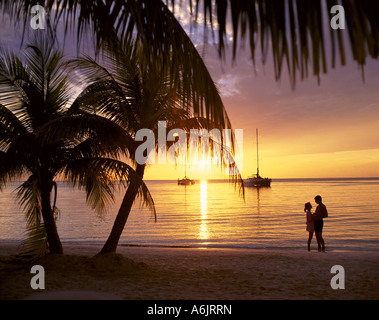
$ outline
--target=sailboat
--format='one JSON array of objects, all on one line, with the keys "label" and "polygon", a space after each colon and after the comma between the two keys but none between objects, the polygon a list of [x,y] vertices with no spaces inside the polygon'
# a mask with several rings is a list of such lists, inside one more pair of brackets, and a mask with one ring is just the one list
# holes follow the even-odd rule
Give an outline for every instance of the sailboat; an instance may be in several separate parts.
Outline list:
[{"label": "sailboat", "polygon": [[183,179],[179,179],[178,177],[178,185],[190,185],[195,184],[195,181],[190,179],[186,176],[186,165],[185,167],[185,175]]},{"label": "sailboat", "polygon": [[257,173],[247,178],[248,182],[248,184],[252,187],[258,187],[256,188],[263,187],[270,187],[271,185],[271,179],[269,178],[262,178],[259,173],[259,162],[258,143],[258,129],[256,129],[257,150]]}]

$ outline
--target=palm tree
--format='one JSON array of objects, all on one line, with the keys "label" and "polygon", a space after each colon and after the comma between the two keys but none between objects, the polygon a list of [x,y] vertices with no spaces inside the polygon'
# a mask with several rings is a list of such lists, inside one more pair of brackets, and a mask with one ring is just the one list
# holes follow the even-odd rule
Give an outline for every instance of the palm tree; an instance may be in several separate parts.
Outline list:
[{"label": "palm tree", "polygon": [[[114,181],[121,181],[121,185],[125,185],[127,180],[132,180],[137,189],[149,200],[151,199],[146,186],[130,166],[114,158],[126,150],[128,142],[123,143],[124,133],[108,119],[94,115],[74,115],[69,107],[72,98],[69,85],[66,65],[63,62],[61,53],[54,49],[51,39],[42,38],[34,45],[28,46],[22,60],[9,51],[1,50],[0,58],[0,187],[11,180],[28,178],[18,189],[17,194],[26,213],[29,228],[35,236],[36,231],[43,241],[45,233],[50,253],[63,253],[62,245],[57,231],[56,218],[58,211],[56,207],[57,185],[54,178],[61,177],[73,185],[85,189],[87,193],[87,200],[96,210],[103,210],[107,202],[113,198]],[[51,203],[52,192],[54,192],[54,199]],[[105,158],[108,154],[113,158]]]},{"label": "palm tree", "polygon": [[[188,131],[192,128],[198,128],[210,126],[211,121],[200,117],[192,117],[196,112],[186,96],[186,89],[184,85],[173,86],[170,70],[170,66],[164,65],[162,60],[157,57],[152,57],[150,53],[144,51],[138,42],[120,41],[114,38],[112,47],[107,46],[103,51],[102,57],[104,66],[89,57],[79,58],[71,62],[76,70],[80,70],[90,84],[78,98],[78,104],[75,112],[82,113],[95,113],[100,114],[121,126],[134,142],[134,147],[128,149],[129,157],[133,162],[136,173],[143,179],[146,163],[141,163],[135,159],[135,153],[141,142],[134,141],[136,133],[141,129],[151,129],[157,135],[159,120],[167,121],[168,130],[172,128],[181,128]],[[136,184],[130,183],[121,204],[111,232],[100,253],[115,252],[122,232],[126,223],[137,193]],[[217,127],[223,127],[225,122],[212,122]],[[228,120],[226,113],[223,109],[224,119]],[[220,120],[216,117],[216,121]]]},{"label": "palm tree", "polygon": [[[228,17],[230,13],[233,32],[233,55],[234,59],[238,42],[248,39],[253,62],[259,47],[265,61],[270,46],[275,67],[275,75],[278,80],[282,74],[283,66],[287,66],[290,77],[290,82],[294,85],[298,74],[302,79],[308,77],[308,64],[313,65],[313,74],[318,77],[327,71],[326,57],[328,45],[332,48],[332,66],[334,67],[339,52],[341,64],[346,63],[343,30],[334,30],[330,28],[330,42],[326,40],[323,29],[333,17],[330,8],[335,5],[343,5],[345,11],[347,33],[353,58],[363,68],[368,56],[377,59],[379,55],[379,23],[377,17],[379,13],[379,5],[378,1],[364,0],[264,0],[240,1],[231,0],[197,1],[195,6],[192,0],[178,3],[189,5],[191,16],[195,10],[195,18],[202,5],[204,14],[204,23],[210,22],[211,26],[218,29],[218,45],[220,57],[224,53]],[[195,83],[204,81],[203,69],[194,47],[174,16],[174,8],[178,1],[171,1],[172,7],[171,12],[162,0],[116,0],[104,1],[61,0],[57,1],[39,1],[51,15],[51,25],[54,30],[63,18],[66,30],[76,24],[78,39],[92,30],[99,48],[115,30],[121,38],[128,39],[136,35],[144,44],[146,50],[166,57],[172,54],[173,75],[178,76],[183,67],[193,80],[193,92],[199,89]],[[23,21],[25,29],[29,25],[30,9],[38,1],[20,0],[14,1],[2,0],[0,5],[11,17],[15,22]],[[212,18],[214,13],[217,15],[217,22]],[[202,92],[196,92],[203,98]]]}]

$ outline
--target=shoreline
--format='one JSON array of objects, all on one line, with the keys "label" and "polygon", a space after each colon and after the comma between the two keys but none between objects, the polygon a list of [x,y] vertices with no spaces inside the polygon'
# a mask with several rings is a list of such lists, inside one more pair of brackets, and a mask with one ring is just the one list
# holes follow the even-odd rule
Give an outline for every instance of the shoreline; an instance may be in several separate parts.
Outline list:
[{"label": "shoreline", "polygon": [[[254,300],[266,299],[281,300],[311,300],[328,299],[347,300],[379,299],[379,271],[377,267],[379,252],[328,251],[324,253],[315,251],[261,249],[187,248],[137,247],[119,246],[116,255],[103,257],[95,256],[100,250],[101,246],[91,245],[64,245],[65,255],[43,257],[37,262],[45,268],[45,290],[33,290],[30,286],[31,277],[30,266],[13,261],[10,256],[16,253],[17,246],[13,243],[0,242],[0,299],[75,299],[174,300]],[[334,275],[330,272],[333,265],[342,265],[345,272],[345,289],[333,290],[330,283]]]},{"label": "shoreline", "polygon": [[[155,249],[153,248],[170,249],[180,249],[187,250],[185,249],[206,250],[221,250],[254,251],[258,252],[263,251],[286,251],[301,252],[306,250],[306,242],[304,246],[295,246],[291,247],[287,246],[251,246],[235,245],[213,244],[208,244],[204,245],[198,244],[188,245],[172,244],[149,244],[127,243],[122,243],[118,245],[117,251],[123,248],[148,248]],[[335,253],[339,252],[368,254],[370,253],[379,255],[379,248],[375,248],[371,247],[369,248],[353,247],[349,246],[341,247],[327,246],[327,252],[331,253]],[[104,243],[105,240],[101,242],[77,241],[62,241],[63,251],[66,247],[70,250],[74,247],[79,247],[87,248],[96,247],[100,250]],[[24,240],[20,239],[14,239],[10,240],[6,239],[0,239],[0,256],[1,254],[1,247],[14,246],[16,247]],[[317,244],[314,238],[311,248],[313,253],[317,251]]]}]

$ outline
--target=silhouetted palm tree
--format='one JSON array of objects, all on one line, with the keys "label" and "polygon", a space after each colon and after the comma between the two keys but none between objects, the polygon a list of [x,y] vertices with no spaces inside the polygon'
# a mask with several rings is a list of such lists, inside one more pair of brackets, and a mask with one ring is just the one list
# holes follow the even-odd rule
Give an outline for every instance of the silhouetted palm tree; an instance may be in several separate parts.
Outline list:
[{"label": "silhouetted palm tree", "polygon": [[[148,129],[153,131],[157,138],[158,126],[158,121],[167,121],[167,128],[181,128],[189,133],[190,129],[207,127],[211,124],[217,127],[224,127],[224,121],[216,123],[220,118],[208,119],[192,116],[195,112],[190,100],[186,96],[187,92],[184,84],[173,86],[170,71],[170,66],[164,65],[159,57],[153,57],[135,42],[121,41],[114,39],[112,47],[107,46],[103,51],[102,60],[104,64],[101,65],[90,57],[76,59],[71,63],[76,70],[80,70],[90,84],[77,99],[78,103],[75,112],[82,113],[96,113],[106,117],[122,127],[132,142],[128,152],[129,157],[133,162],[137,173],[142,179],[146,168],[146,162],[135,161],[135,153],[141,141],[134,141],[136,133],[141,129]],[[101,251],[102,253],[115,252],[122,232],[137,194],[137,189],[135,183],[130,183],[121,204],[110,235]],[[229,123],[225,110],[223,110],[223,119]],[[215,86],[211,91],[218,95]]]},{"label": "silhouetted palm tree", "polygon": [[[102,1],[64,0],[56,1],[2,0],[1,5],[15,21],[23,21],[25,28],[29,23],[31,7],[38,2],[51,12],[51,24],[54,29],[62,19],[67,30],[75,24],[79,38],[89,34],[95,35],[98,48],[115,31],[123,38],[128,39],[135,36],[142,40],[146,50],[165,56],[172,54],[173,74],[177,74],[184,68],[194,81],[193,88],[197,89],[196,82],[203,81],[203,68],[198,67],[202,64],[197,58],[196,50],[172,13],[164,3],[170,3],[173,12],[176,5],[180,5],[196,17],[202,5],[204,14],[204,23],[208,22],[218,30],[218,45],[220,57],[224,51],[227,32],[226,26],[230,15],[233,32],[233,55],[235,56],[238,41],[248,38],[252,58],[254,62],[258,47],[261,51],[264,61],[271,50],[275,67],[275,75],[278,79],[282,75],[283,66],[287,66],[291,83],[295,83],[297,73],[302,79],[308,76],[308,64],[312,65],[313,73],[317,76],[327,71],[326,57],[328,48],[332,49],[332,66],[334,66],[339,52],[341,63],[345,64],[345,42],[348,37],[350,44],[349,49],[357,63],[363,67],[368,56],[378,59],[379,53],[379,2],[370,0],[254,0],[249,1],[229,0],[199,1],[194,5],[193,0],[181,1],[143,0],[112,0]],[[329,27],[330,41],[326,40],[324,27],[328,26],[333,15],[330,10],[333,5],[343,5],[346,19],[346,30],[334,30]],[[217,23],[213,17],[214,13],[217,17]]]},{"label": "silhouetted palm tree", "polygon": [[[63,62],[61,53],[54,49],[51,39],[40,39],[37,44],[28,46],[22,60],[9,51],[1,50],[0,58],[0,187],[11,180],[28,178],[19,186],[17,194],[26,213],[29,228],[35,241],[47,239],[50,253],[64,253],[57,230],[56,223],[57,210],[56,206],[57,186],[55,180],[58,176],[70,183],[86,189],[88,202],[97,210],[103,210],[108,201],[113,198],[114,181],[121,181],[125,186],[126,180],[131,180],[147,199],[151,199],[146,186],[130,166],[112,158],[105,158],[104,155],[115,157],[126,150],[123,140],[124,134],[114,123],[102,117],[94,115],[74,115],[69,107],[72,98],[66,66]],[[51,195],[54,190],[54,198],[51,202]]]}]

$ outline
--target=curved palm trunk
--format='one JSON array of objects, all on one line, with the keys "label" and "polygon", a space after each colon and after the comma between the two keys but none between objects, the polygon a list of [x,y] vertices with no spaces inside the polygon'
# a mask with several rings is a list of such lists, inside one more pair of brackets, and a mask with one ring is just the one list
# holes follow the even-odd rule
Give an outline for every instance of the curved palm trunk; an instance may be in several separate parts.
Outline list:
[{"label": "curved palm trunk", "polygon": [[42,214],[43,219],[45,227],[49,246],[49,250],[51,254],[63,254],[63,248],[57,231],[54,213],[51,207],[50,200],[50,195],[52,188],[53,184],[50,180],[50,182],[44,182],[41,189]]},{"label": "curved palm trunk", "polygon": [[[117,215],[111,232],[106,242],[100,252],[101,254],[108,253],[112,253],[116,252],[117,246],[122,233],[131,210],[133,204],[138,192],[138,186],[131,182],[126,192],[119,210]],[[141,165],[137,164],[136,172],[142,179],[144,174],[145,164]]]}]

